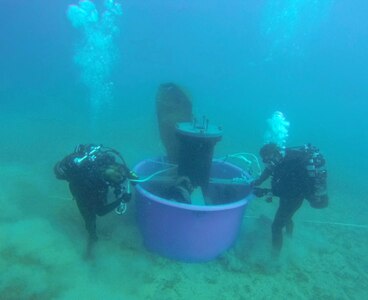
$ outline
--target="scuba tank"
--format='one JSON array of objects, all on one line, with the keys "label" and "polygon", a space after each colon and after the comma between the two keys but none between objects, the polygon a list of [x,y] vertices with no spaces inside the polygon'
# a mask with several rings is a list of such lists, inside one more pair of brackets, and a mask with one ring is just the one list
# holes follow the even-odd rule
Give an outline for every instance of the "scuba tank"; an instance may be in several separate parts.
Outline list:
[{"label": "scuba tank", "polygon": [[329,199],[327,193],[327,171],[325,167],[326,162],[324,157],[320,152],[318,148],[310,144],[304,145],[304,150],[307,154],[306,163],[306,168],[308,176],[310,186],[310,190],[306,198],[310,202],[311,207],[316,208],[324,208],[328,206]]}]

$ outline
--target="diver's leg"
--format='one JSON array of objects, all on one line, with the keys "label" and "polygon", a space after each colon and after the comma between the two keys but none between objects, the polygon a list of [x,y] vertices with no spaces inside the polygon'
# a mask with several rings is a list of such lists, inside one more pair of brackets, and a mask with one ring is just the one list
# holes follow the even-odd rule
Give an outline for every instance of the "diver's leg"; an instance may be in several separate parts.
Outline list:
[{"label": "diver's leg", "polygon": [[82,186],[75,184],[70,183],[69,187],[72,194],[77,204],[80,213],[84,220],[85,226],[90,238],[97,240],[96,225],[96,199],[94,199],[94,196],[88,188],[89,187]]},{"label": "diver's leg", "polygon": [[80,213],[83,218],[88,235],[87,241],[86,252],[85,257],[90,259],[93,246],[96,242],[98,240],[97,236],[96,225],[96,202],[95,195],[92,193],[90,188],[85,186],[74,183],[70,183],[69,186],[71,192],[77,204]]},{"label": "diver's leg", "polygon": [[292,236],[293,232],[294,224],[292,219],[290,219],[286,224],[285,228],[286,230],[286,234],[290,239]]},{"label": "diver's leg", "polygon": [[76,198],[77,206],[78,206],[80,213],[84,219],[85,227],[87,231],[88,235],[85,256],[85,258],[89,259],[92,255],[92,250],[94,245],[97,241],[98,240],[96,228],[96,216],[95,209],[93,203],[94,202],[88,202],[90,201],[83,198],[77,197]]},{"label": "diver's leg", "polygon": [[97,240],[96,225],[96,217],[95,208],[93,204],[93,201],[88,200],[90,199],[85,199],[85,197],[81,197],[81,195],[77,196],[79,197],[75,197],[79,211],[84,220],[86,229],[91,240]]},{"label": "diver's leg", "polygon": [[280,198],[279,207],[276,213],[272,226],[272,240],[273,252],[275,256],[278,256],[281,251],[283,243],[283,235],[282,231],[285,226],[287,231],[291,234],[293,229],[292,216],[301,205],[304,198],[298,199],[300,198]]},{"label": "diver's leg", "polygon": [[286,233],[288,237],[292,237],[294,226],[294,224],[292,218],[295,213],[301,206],[303,202],[303,197],[300,197],[300,196],[290,200],[287,205],[287,212],[288,212],[285,229],[286,229]]},{"label": "diver's leg", "polygon": [[273,221],[272,226],[272,240],[273,254],[274,256],[278,256],[281,250],[283,242],[282,230],[285,225],[284,218],[283,214],[284,214],[283,210],[283,206],[281,206],[281,198],[280,200],[280,204]]},{"label": "diver's leg", "polygon": [[85,258],[88,259],[92,257],[92,251],[94,246],[98,239],[97,235],[96,224],[96,216],[94,211],[89,211],[89,212],[83,215],[83,216],[85,223],[86,229],[88,233],[87,245],[86,246]]}]

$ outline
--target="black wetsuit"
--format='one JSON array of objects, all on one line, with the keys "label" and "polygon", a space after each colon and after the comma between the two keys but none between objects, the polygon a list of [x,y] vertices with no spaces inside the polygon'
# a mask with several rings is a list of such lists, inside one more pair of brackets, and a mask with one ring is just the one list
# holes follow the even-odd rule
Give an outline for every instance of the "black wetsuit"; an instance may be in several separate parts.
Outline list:
[{"label": "black wetsuit", "polygon": [[55,167],[55,173],[58,179],[68,180],[69,184],[69,188],[73,196],[77,203],[78,208],[84,220],[89,238],[89,243],[93,243],[97,240],[96,227],[96,216],[102,216],[108,213],[117,207],[121,203],[121,199],[117,199],[111,203],[107,203],[107,196],[109,184],[103,177],[103,172],[107,166],[114,163],[114,158],[107,154],[98,158],[94,161],[86,161],[79,165],[74,163],[74,159],[80,157],[80,155],[73,153],[64,158],[62,161],[57,163]]},{"label": "black wetsuit", "polygon": [[69,182],[69,187],[72,194],[77,203],[78,208],[84,220],[87,232],[88,232],[90,240],[95,241],[97,240],[96,227],[96,216],[102,216],[110,212],[114,209],[120,204],[121,200],[119,199],[114,201],[110,203],[107,203],[108,184],[100,178],[87,178],[81,178],[78,180],[73,180]]},{"label": "black wetsuit", "polygon": [[272,180],[271,182],[273,195],[274,195],[280,198],[278,210],[277,211],[272,226],[272,241],[273,249],[278,253],[280,252],[283,242],[283,236],[282,231],[285,226],[287,234],[291,235],[293,230],[293,223],[292,218],[294,214],[301,206],[304,200],[310,193],[311,186],[307,171],[305,167],[305,153],[296,149],[286,149],[286,153],[282,160],[271,169],[266,168],[261,176],[261,180],[258,180],[257,184],[259,184],[270,176],[272,176]]}]

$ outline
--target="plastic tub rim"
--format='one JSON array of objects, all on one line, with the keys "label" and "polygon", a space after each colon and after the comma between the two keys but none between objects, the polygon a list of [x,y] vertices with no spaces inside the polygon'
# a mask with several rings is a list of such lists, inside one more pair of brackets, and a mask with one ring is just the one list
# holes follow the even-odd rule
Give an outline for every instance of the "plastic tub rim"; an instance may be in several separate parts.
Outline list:
[{"label": "plastic tub rim", "polygon": [[[169,200],[158,196],[150,192],[145,189],[138,183],[135,187],[138,193],[143,196],[149,199],[162,204],[182,209],[200,211],[219,211],[233,209],[242,206],[246,205],[253,197],[252,192],[244,198],[240,200],[231,203],[215,205],[196,205],[177,202],[173,200]],[[149,161],[152,162],[152,159],[147,159],[140,162],[134,167],[134,171],[137,171],[141,166]],[[219,160],[214,160],[217,161]]]}]

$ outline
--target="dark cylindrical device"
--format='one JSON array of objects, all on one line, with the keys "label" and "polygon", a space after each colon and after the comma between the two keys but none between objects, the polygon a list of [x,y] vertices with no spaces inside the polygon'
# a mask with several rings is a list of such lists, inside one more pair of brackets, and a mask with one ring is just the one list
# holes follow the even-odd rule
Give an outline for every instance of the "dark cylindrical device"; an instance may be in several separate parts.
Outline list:
[{"label": "dark cylindrical device", "polygon": [[222,139],[222,130],[220,127],[208,124],[208,120],[203,118],[203,124],[199,125],[195,122],[190,122],[178,123],[176,127],[176,133],[178,138],[179,144],[178,171],[178,176],[187,176],[190,178],[191,182],[194,187],[200,186],[204,192],[208,186],[210,171],[215,144]]}]

